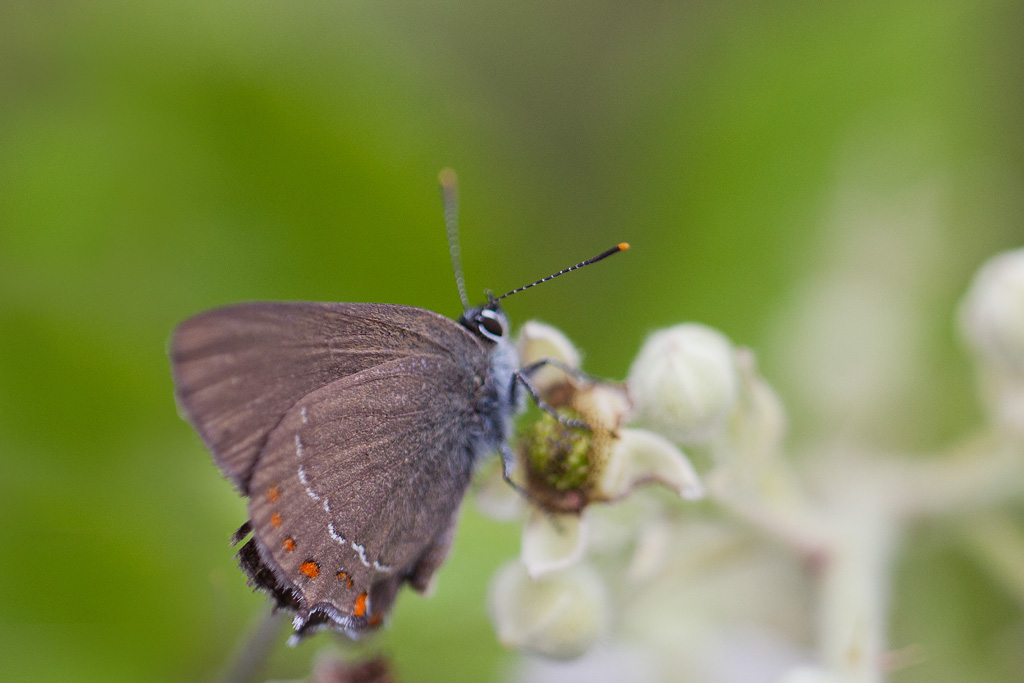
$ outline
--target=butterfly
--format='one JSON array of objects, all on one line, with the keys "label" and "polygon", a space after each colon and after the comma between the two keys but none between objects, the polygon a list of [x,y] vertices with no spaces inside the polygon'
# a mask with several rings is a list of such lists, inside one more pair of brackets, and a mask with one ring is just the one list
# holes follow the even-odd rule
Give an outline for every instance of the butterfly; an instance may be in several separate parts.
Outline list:
[{"label": "butterfly", "polygon": [[423,593],[451,549],[459,508],[478,462],[501,449],[507,475],[512,459],[507,446],[515,413],[521,408],[533,368],[521,368],[500,301],[505,297],[628,248],[625,244],[478,306],[467,306],[454,234],[454,176],[442,172],[449,239],[464,311],[457,321],[421,308],[379,303],[254,302],[213,309],[183,321],[174,331],[168,348],[179,411],[201,437],[220,470],[248,500],[248,521],[235,533],[239,562],[251,585],[270,594],[278,608],[293,612],[294,642],[325,627],[356,636],[383,624],[403,583]]}]

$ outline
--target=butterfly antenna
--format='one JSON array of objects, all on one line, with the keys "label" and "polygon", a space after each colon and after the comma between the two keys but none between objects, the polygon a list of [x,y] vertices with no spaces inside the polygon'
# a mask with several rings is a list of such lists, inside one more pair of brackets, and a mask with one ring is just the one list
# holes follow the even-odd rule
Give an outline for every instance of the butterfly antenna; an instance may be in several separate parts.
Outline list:
[{"label": "butterfly antenna", "polygon": [[447,233],[450,255],[460,297],[464,310],[468,310],[470,306],[465,284],[461,262],[460,246],[458,236],[458,198],[457,177],[453,169],[447,168],[439,172],[439,180],[442,196],[445,225]]},{"label": "butterfly antenna", "polygon": [[565,274],[600,261],[612,255],[629,249],[630,245],[624,242],[619,244],[614,247],[607,250],[596,256],[559,271],[555,273],[527,285],[514,289],[499,297],[492,300],[495,303],[510,296]]}]

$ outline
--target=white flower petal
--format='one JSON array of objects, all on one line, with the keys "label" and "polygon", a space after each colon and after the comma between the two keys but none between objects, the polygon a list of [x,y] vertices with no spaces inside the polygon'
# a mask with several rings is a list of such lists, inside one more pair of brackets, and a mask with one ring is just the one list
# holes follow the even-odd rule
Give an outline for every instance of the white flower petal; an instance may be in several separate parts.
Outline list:
[{"label": "white flower petal", "polygon": [[[521,362],[524,366],[543,359],[552,359],[558,361],[571,368],[577,369],[580,365],[580,356],[574,345],[562,332],[547,324],[535,321],[529,321],[522,326],[516,344]],[[531,382],[542,394],[548,388],[567,379],[567,375],[563,370],[549,365],[538,369],[531,377]]]},{"label": "white flower petal", "polygon": [[612,431],[626,420],[631,411],[630,401],[624,387],[616,384],[606,384],[602,383],[589,385],[582,390],[575,393],[571,402],[571,407],[583,415],[585,420],[593,427],[602,427]]},{"label": "white flower petal", "polygon": [[616,499],[625,495],[633,488],[643,483],[656,482],[664,484],[676,491],[684,498],[694,500],[703,497],[704,489],[696,472],[686,456],[672,443],[658,434],[645,430],[622,428],[601,473],[598,488],[601,494],[610,499]]},{"label": "white flower petal", "polygon": [[521,559],[531,577],[536,579],[544,575],[570,566],[578,561],[583,556],[585,533],[585,524],[581,515],[571,514],[546,514],[532,507],[531,514],[523,529],[521,548]]},{"label": "white flower petal", "polygon": [[605,587],[596,572],[586,565],[576,565],[568,570],[549,575],[539,580],[532,580],[521,562],[512,562],[501,568],[492,581],[489,598],[490,613],[499,639],[505,645],[550,658],[569,659],[582,655],[607,632],[610,622],[610,607]]},{"label": "white flower petal", "polygon": [[680,443],[703,443],[721,432],[737,400],[739,381],[732,345],[726,337],[714,329],[698,324],[684,324],[654,333],[644,344],[631,368],[627,382],[635,407],[638,422]]},{"label": "white flower petal", "polygon": [[777,469],[779,456],[787,428],[787,416],[783,405],[777,394],[758,371],[755,356],[751,350],[742,348],[736,351],[735,357],[740,379],[739,401],[731,417],[729,427],[723,437],[709,444],[709,451],[719,466],[729,466],[733,480],[748,482],[760,480],[767,470]]}]

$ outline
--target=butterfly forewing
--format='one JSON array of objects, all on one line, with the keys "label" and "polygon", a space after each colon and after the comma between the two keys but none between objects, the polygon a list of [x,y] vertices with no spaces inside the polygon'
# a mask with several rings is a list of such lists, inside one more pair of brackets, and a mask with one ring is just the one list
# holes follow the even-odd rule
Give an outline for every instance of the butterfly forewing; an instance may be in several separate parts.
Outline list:
[{"label": "butterfly forewing", "polygon": [[203,439],[221,470],[246,494],[253,468],[271,430],[291,407],[304,396],[340,378],[412,354],[468,357],[480,352],[475,339],[455,322],[424,309],[386,304],[283,302],[255,302],[211,310],[188,319],[176,328],[170,346],[176,398],[183,413]]}]

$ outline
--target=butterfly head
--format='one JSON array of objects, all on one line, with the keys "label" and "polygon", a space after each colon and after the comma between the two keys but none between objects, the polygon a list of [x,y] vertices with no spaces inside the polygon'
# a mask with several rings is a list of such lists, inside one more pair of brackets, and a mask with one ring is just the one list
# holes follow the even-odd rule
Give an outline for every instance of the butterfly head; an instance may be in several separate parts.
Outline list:
[{"label": "butterfly head", "polygon": [[445,168],[439,174],[450,253],[457,286],[464,311],[458,322],[480,339],[491,346],[508,340],[509,328],[507,319],[499,304],[501,300],[572,271],[599,261],[629,248],[629,244],[624,242],[593,257],[497,297],[491,291],[487,291],[488,303],[474,307],[470,307],[463,276],[458,239],[458,202],[457,181],[454,171]]},{"label": "butterfly head", "polygon": [[503,311],[496,301],[492,301],[486,304],[467,309],[459,319],[459,323],[483,341],[492,344],[508,339],[509,327],[507,318]]}]

